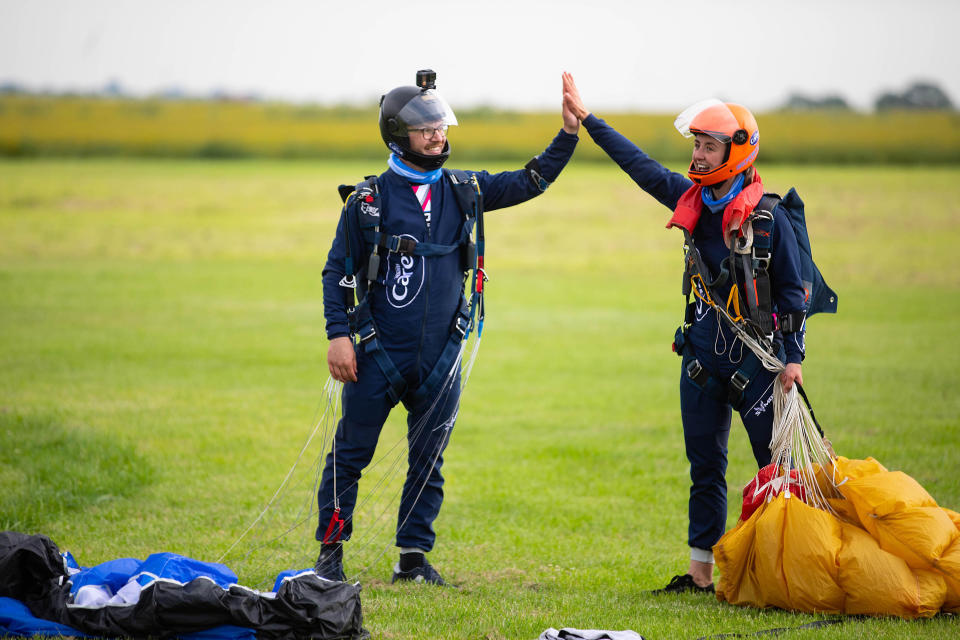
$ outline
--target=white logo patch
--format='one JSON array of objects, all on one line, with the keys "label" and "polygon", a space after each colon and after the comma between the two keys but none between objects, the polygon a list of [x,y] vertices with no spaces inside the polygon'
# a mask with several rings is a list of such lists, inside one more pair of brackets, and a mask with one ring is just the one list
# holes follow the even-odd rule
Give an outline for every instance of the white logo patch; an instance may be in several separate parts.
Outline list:
[{"label": "white logo patch", "polygon": [[[395,308],[404,308],[414,301],[422,288],[425,278],[425,262],[421,256],[408,256],[394,253],[390,253],[387,260],[386,289],[388,302]],[[415,238],[405,233],[402,237]]]},{"label": "white logo patch", "polygon": [[771,395],[757,403],[753,408],[754,414],[755,416],[759,416],[763,414],[773,401],[773,395]]},{"label": "white logo patch", "polygon": [[361,212],[372,217],[379,217],[379,208],[372,205],[364,201],[360,203]]},{"label": "white logo patch", "polygon": [[701,321],[707,315],[709,308],[700,298],[697,298],[695,311],[696,315],[696,320]]}]

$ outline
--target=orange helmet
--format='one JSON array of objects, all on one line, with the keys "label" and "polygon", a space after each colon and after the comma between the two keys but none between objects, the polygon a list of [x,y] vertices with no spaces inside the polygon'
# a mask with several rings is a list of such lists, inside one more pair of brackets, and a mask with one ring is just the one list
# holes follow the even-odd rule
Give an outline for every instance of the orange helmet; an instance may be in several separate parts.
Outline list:
[{"label": "orange helmet", "polygon": [[678,116],[675,122],[677,129],[686,137],[702,134],[712,137],[726,145],[727,152],[724,161],[717,167],[707,172],[695,171],[692,161],[688,173],[689,178],[703,187],[719,183],[744,171],[754,163],[759,149],[759,130],[755,118],[749,110],[741,105],[732,103],[725,103],[712,99],[693,105]]}]

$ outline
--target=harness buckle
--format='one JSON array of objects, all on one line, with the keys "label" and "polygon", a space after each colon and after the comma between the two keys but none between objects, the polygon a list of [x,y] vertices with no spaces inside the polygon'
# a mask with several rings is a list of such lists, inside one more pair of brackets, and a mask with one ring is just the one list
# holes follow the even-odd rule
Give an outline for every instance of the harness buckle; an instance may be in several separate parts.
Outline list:
[{"label": "harness buckle", "polygon": [[742,404],[745,390],[751,380],[738,369],[730,379],[728,391],[728,402],[735,410],[739,410]]},{"label": "harness buckle", "polygon": [[409,237],[396,236],[392,236],[388,245],[388,249],[393,252],[409,255],[412,255],[418,242],[414,239]]},{"label": "harness buckle", "polygon": [[695,358],[693,358],[685,365],[685,369],[687,374],[692,380],[697,381],[698,377],[703,373],[703,368],[699,361]]},{"label": "harness buckle", "polygon": [[470,323],[469,318],[458,314],[458,315],[454,322],[453,330],[459,334],[461,339],[465,338]]},{"label": "harness buckle", "polygon": [[371,340],[376,337],[376,330],[371,323],[366,334],[359,337],[358,341],[360,345],[364,345]]},{"label": "harness buckle", "polygon": [[344,275],[340,280],[338,284],[342,287],[354,289],[358,286],[354,275],[348,276]]},{"label": "harness buckle", "polygon": [[750,378],[748,377],[739,370],[737,370],[731,378],[729,384],[738,394],[742,394],[749,383]]},{"label": "harness buckle", "polygon": [[762,270],[768,270],[771,258],[771,253],[769,249],[754,247],[752,256],[756,267]]}]

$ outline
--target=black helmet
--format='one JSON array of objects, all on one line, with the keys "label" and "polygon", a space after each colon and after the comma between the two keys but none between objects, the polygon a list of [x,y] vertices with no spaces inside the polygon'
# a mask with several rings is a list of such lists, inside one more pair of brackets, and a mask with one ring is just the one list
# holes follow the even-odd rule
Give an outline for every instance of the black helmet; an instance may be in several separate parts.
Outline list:
[{"label": "black helmet", "polygon": [[380,98],[379,124],[382,138],[389,149],[400,157],[426,170],[433,170],[441,167],[449,156],[450,150],[449,141],[446,141],[442,153],[434,155],[426,155],[414,152],[410,146],[409,130],[424,126],[457,125],[457,120],[451,108],[436,90],[434,85],[435,73],[429,70],[417,72],[417,81],[420,86],[407,86],[397,87]]}]

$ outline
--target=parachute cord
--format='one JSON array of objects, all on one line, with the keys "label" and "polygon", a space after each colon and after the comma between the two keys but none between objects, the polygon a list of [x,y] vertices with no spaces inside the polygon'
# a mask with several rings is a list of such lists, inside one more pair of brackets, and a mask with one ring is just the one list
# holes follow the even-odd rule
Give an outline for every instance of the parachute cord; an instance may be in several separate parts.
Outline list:
[{"label": "parachute cord", "polygon": [[[805,491],[805,501],[812,506],[834,513],[828,499],[842,497],[837,489],[836,472],[833,462],[834,456],[819,431],[808,407],[800,400],[796,384],[787,393],[775,378],[774,389],[774,419],[770,444],[771,458],[778,466],[784,492],[790,496],[790,478],[792,471],[796,470],[799,484]],[[766,370],[778,374],[786,368],[773,352],[772,346],[755,338],[723,309],[717,305],[717,312],[724,316],[740,341],[755,354]],[[768,489],[768,499],[772,497],[775,488],[773,482]]]},{"label": "parachute cord", "polygon": [[282,482],[264,508],[251,524],[247,528],[216,561],[220,563],[246,536],[271,508],[287,484],[307,449],[320,428],[324,424],[332,405],[335,409],[336,403],[331,403],[332,397],[343,385],[328,378],[324,388],[327,400],[323,413],[308,436],[297,457]]},{"label": "parachute cord", "polygon": [[[434,411],[439,398],[443,396],[449,388],[451,384],[458,365],[462,359],[463,349],[461,344],[461,350],[446,377],[440,391],[433,400],[432,404],[418,422],[410,428],[407,435],[401,437],[390,447],[388,451],[367,468],[375,468],[395,451],[405,439],[416,439],[421,433]],[[355,506],[354,511],[361,510],[370,501],[377,497],[380,488],[394,477],[402,460],[402,450],[393,459],[387,471],[378,481],[363,500]],[[375,517],[374,522],[378,522],[382,515]]]},{"label": "parachute cord", "polygon": [[[219,558],[219,563],[230,554],[271,511],[280,507],[279,499],[291,490],[290,482],[296,469],[302,464],[307,449],[315,442],[318,431],[324,429],[321,446],[308,477],[309,497],[289,524],[278,534],[246,550],[243,562],[247,562],[257,551],[273,545],[304,525],[315,524],[321,506],[317,498],[323,472],[327,438],[331,438],[331,457],[336,465],[336,426],[342,416],[341,398],[342,384],[329,378],[324,387],[323,415],[315,424],[297,457],[280,486],[262,511],[243,533]],[[436,411],[439,400],[447,395],[460,371],[460,394],[464,392],[478,354],[483,327],[483,309],[482,296],[479,300],[476,326],[476,336],[470,346],[467,362],[463,362],[467,351],[470,334],[466,336],[455,359],[437,393],[422,417],[379,458],[367,467],[367,471],[381,466],[391,457],[388,468],[376,484],[354,508],[348,520],[373,502],[378,502],[384,497],[385,489],[397,475],[404,457],[403,450],[397,451],[404,439],[417,439]],[[364,539],[350,546],[358,553],[370,546],[390,521],[384,517],[402,492],[402,484],[374,518],[374,526],[368,529]],[[459,398],[449,416],[438,424],[446,431],[433,452],[424,452],[420,455],[432,459],[427,470],[432,470],[449,440],[453,425],[459,415]],[[431,475],[428,471],[419,485],[410,511],[404,515],[401,524],[407,521],[425,489]],[[268,556],[259,561],[250,570],[258,570],[275,559],[282,549],[276,547]],[[334,486],[334,508],[338,506],[341,495],[359,483],[358,479],[346,487]],[[373,560],[366,564],[357,576],[364,575],[390,548],[389,542]],[[309,557],[313,554],[306,549],[306,545],[315,543],[311,534],[309,543],[305,538],[297,554]],[[412,461],[414,469],[419,467],[419,461]],[[334,482],[336,482],[336,467],[334,467]]]},{"label": "parachute cord", "polygon": [[790,475],[797,473],[796,482],[803,488],[805,495],[800,498],[811,506],[836,514],[828,500],[842,497],[838,490],[832,454],[816,426],[808,407],[801,401],[796,384],[787,392],[783,391],[782,385],[774,385],[774,423],[770,446],[773,462],[777,464],[785,492],[789,495]]},{"label": "parachute cord", "polygon": [[[416,496],[406,514],[397,526],[399,530],[408,520],[427,485],[433,470],[440,456],[445,449],[450,437],[457,412],[456,410],[453,416],[443,425],[444,431],[444,436],[437,444],[428,467],[423,467],[424,471],[423,478]],[[379,559],[385,555],[390,545],[388,544],[379,554],[358,572],[354,578],[354,581],[358,581]]]},{"label": "parachute cord", "polygon": [[[459,413],[459,398],[448,419],[441,422],[437,429],[444,428],[446,432],[433,453],[428,455],[432,458],[428,466],[421,466],[424,454],[416,460],[409,461],[409,468],[422,468],[426,470],[410,510],[397,526],[399,528],[405,523],[426,487],[435,464],[448,442],[453,425]],[[460,352],[449,370],[439,391],[428,409],[408,432],[407,439],[415,442],[434,414],[440,398],[445,397],[452,387],[463,356],[465,345],[461,343]],[[370,546],[386,525],[383,519],[390,507],[403,490],[402,484],[374,519],[374,524],[354,548],[358,554]],[[386,553],[390,546],[389,542],[378,555],[364,566],[362,570],[357,574],[357,578],[363,575]],[[402,458],[398,455],[393,463],[395,468]],[[386,477],[381,479],[374,491],[387,479]],[[372,492],[367,499],[374,497]]]}]

